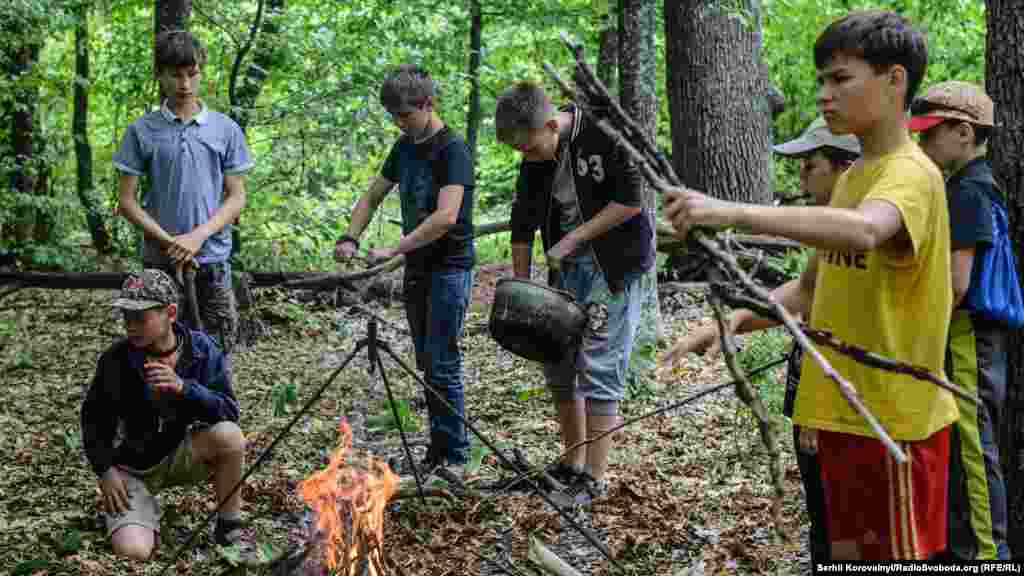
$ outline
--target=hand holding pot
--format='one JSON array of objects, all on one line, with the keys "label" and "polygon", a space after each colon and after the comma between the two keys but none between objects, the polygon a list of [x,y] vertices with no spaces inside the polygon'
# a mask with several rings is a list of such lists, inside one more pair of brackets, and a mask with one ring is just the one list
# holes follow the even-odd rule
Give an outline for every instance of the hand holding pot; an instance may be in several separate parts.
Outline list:
[{"label": "hand holding pot", "polygon": [[546,253],[548,266],[554,269],[561,269],[562,261],[575,252],[579,245],[578,241],[572,232],[564,237]]}]

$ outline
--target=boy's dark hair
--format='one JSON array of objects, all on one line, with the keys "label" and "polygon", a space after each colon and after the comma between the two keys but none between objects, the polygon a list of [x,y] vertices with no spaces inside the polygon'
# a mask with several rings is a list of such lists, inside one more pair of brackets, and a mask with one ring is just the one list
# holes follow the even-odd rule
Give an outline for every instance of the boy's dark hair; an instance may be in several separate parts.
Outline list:
[{"label": "boy's dark hair", "polygon": [[166,69],[197,66],[201,68],[206,65],[207,55],[206,49],[199,40],[186,30],[167,30],[157,35],[155,42],[155,72],[158,76]]},{"label": "boy's dark hair", "polygon": [[823,146],[820,151],[830,163],[834,169],[844,169],[856,161],[860,155],[856,153],[831,146]]},{"label": "boy's dark hair", "polygon": [[551,103],[543,88],[535,83],[527,81],[521,81],[508,88],[499,95],[496,102],[495,121],[496,136],[498,141],[508,144],[515,144],[517,136],[524,131],[535,130],[543,126],[550,116],[551,108]]},{"label": "boy's dark hair", "polygon": [[436,83],[427,72],[418,66],[406,64],[399,66],[388,73],[381,87],[379,97],[381,103],[390,114],[399,113],[422,107],[437,95],[438,88]]},{"label": "boy's dark hair", "polygon": [[878,10],[865,10],[852,12],[828,26],[816,40],[814,48],[815,66],[820,70],[826,67],[838,52],[863,59],[877,72],[882,72],[892,65],[902,65],[907,72],[907,91],[904,102],[905,110],[911,104],[924,76],[928,60],[927,43],[923,34],[906,19],[896,13]]}]

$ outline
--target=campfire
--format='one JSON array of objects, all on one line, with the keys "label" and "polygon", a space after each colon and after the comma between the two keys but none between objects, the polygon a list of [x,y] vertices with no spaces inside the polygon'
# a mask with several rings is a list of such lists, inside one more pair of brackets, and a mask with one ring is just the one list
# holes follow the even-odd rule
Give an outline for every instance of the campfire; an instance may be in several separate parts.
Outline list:
[{"label": "campfire", "polygon": [[[398,487],[399,479],[382,460],[369,455],[359,458],[347,458],[352,449],[352,430],[343,420],[339,428],[340,441],[326,468],[313,474],[298,485],[299,494],[312,510],[315,547],[312,559],[327,573],[343,576],[385,576],[387,564],[383,546],[384,509]],[[348,464],[354,460],[363,460],[359,465]]]}]

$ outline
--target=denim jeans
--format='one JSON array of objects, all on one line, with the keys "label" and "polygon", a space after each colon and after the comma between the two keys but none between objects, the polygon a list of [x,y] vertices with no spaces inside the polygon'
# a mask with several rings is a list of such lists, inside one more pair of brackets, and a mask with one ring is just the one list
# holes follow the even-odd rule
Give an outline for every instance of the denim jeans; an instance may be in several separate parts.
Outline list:
[{"label": "denim jeans", "polygon": [[547,382],[556,401],[570,400],[576,396],[604,402],[620,401],[624,398],[626,378],[635,337],[640,318],[643,295],[640,285],[641,273],[626,277],[622,292],[611,293],[600,267],[590,254],[565,262],[557,278],[557,287],[572,293],[580,304],[588,309],[589,323],[577,354],[558,364],[545,365],[544,370]]},{"label": "denim jeans", "polygon": [[443,268],[432,270],[406,270],[404,278],[404,294],[407,318],[415,345],[417,367],[424,372],[426,384],[441,394],[456,410],[455,414],[435,398],[434,394],[427,393],[427,405],[429,414],[431,451],[433,456],[445,458],[449,464],[464,464],[469,458],[469,443],[462,417],[464,417],[463,358],[459,343],[461,337],[472,286],[472,270],[453,268]]}]

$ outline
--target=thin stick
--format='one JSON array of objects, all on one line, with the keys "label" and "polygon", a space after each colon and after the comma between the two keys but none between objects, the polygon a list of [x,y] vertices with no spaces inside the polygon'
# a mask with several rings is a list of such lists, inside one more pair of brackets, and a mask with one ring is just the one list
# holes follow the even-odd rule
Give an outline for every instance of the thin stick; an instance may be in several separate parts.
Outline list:
[{"label": "thin stick", "polygon": [[783,521],[782,510],[785,495],[782,459],[782,454],[778,446],[777,437],[760,396],[737,361],[737,352],[734,335],[727,321],[719,291],[713,289],[709,299],[717,322],[726,364],[736,383],[735,393],[751,410],[757,419],[762,440],[769,456],[768,469],[774,488],[774,496],[772,500],[772,515],[775,525],[776,532],[783,540],[788,540]]},{"label": "thin stick", "polygon": [[[906,374],[917,380],[929,382],[949,391],[958,397],[976,404],[981,402],[980,398],[976,395],[950,381],[943,375],[934,374],[924,367],[912,365],[867,350],[861,347],[841,341],[828,331],[810,328],[806,323],[800,323],[801,328],[810,340],[820,345],[828,347],[865,365],[900,374]],[[726,291],[726,285],[721,285],[723,298],[732,308],[747,308],[764,317],[778,319],[773,308],[756,299],[740,294]]]},{"label": "thin stick", "polygon": [[826,376],[838,385],[840,392],[846,400],[865,421],[898,463],[906,463],[906,456],[885,430],[875,417],[864,405],[859,393],[844,377],[837,372],[814,345],[803,331],[794,317],[779,303],[774,301],[770,293],[755,283],[742,269],[731,254],[719,247],[716,242],[698,231],[694,231],[696,239],[704,248],[730,269],[747,289],[757,297],[770,304],[779,319],[801,347],[822,369]]}]

